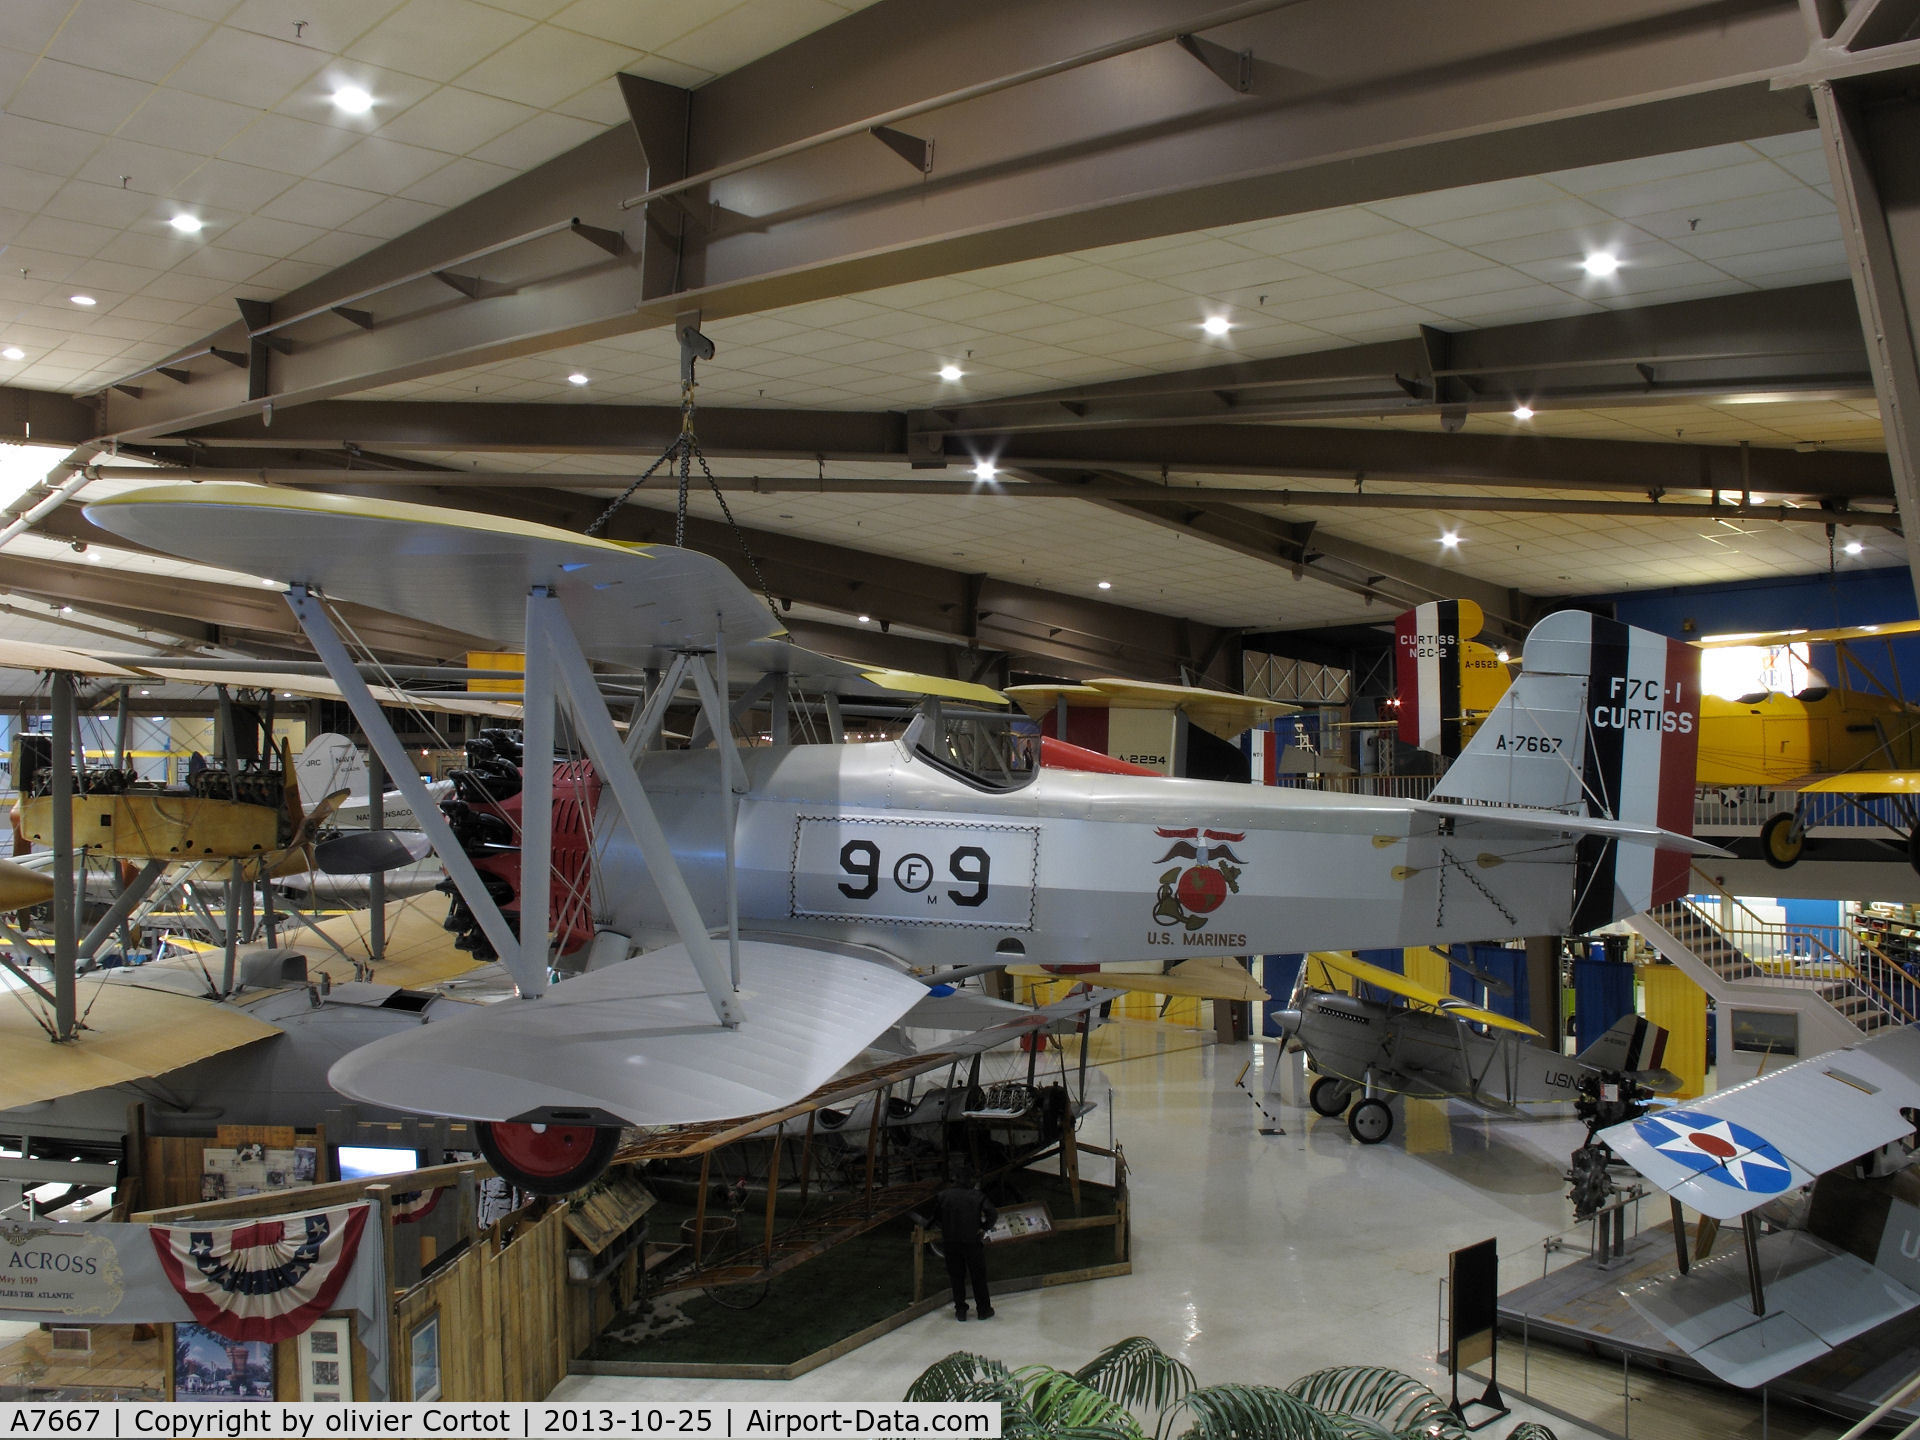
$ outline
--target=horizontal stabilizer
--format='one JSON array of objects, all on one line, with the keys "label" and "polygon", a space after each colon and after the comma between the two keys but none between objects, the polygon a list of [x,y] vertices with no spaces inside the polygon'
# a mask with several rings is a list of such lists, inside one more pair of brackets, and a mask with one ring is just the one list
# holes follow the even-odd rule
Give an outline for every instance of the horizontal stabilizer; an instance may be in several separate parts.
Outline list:
[{"label": "horizontal stabilizer", "polygon": [[1479,821],[1522,828],[1562,832],[1566,834],[1652,844],[1658,850],[1729,857],[1733,852],[1692,836],[1652,826],[1600,817],[1568,814],[1529,807],[1502,805],[1464,805],[1415,801],[1414,808],[1422,813],[1445,816],[1456,821]]},{"label": "horizontal stabilizer", "polygon": [[1651,1183],[1691,1208],[1719,1220],[1735,1219],[1778,1195],[1811,1183],[1820,1174],[1914,1134],[1914,1124],[1902,1111],[1920,1108],[1920,1029],[1908,1027],[1800,1062],[1678,1109],[1658,1111],[1601,1131],[1600,1138]]},{"label": "horizontal stabilizer", "polygon": [[1745,1388],[1758,1387],[1920,1304],[1919,1296],[1863,1260],[1801,1230],[1762,1235],[1758,1252],[1767,1308],[1765,1316],[1754,1316],[1745,1252],[1736,1246],[1692,1266],[1687,1274],[1664,1277],[1626,1292],[1628,1302],[1668,1339],[1721,1380]]},{"label": "horizontal stabilizer", "polygon": [[677,945],[572,978],[532,1000],[515,999],[381,1040],[341,1059],[328,1074],[334,1089],[355,1100],[409,1112],[494,1121],[568,1121],[662,1125],[747,1116],[792,1104],[818,1088],[927,994],[924,984],[878,964],[788,943],[740,942],[743,1023],[731,1030],[720,1027],[684,947]]}]

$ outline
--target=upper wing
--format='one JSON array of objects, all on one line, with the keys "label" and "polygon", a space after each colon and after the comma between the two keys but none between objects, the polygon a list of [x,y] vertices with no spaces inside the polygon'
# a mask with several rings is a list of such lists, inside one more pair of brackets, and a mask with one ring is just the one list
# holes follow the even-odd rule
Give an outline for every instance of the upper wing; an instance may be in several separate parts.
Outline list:
[{"label": "upper wing", "polygon": [[1810,1183],[1820,1174],[1914,1133],[1916,1125],[1903,1111],[1920,1108],[1920,1029],[1905,1028],[1797,1063],[1678,1110],[1659,1111],[1601,1131],[1601,1139],[1652,1183],[1699,1212],[1723,1220],[1736,1218],[1778,1194]]},{"label": "upper wing", "polygon": [[332,599],[349,600],[499,643],[523,637],[526,596],[536,585],[552,589],[593,658],[643,664],[654,648],[711,646],[717,629],[731,646],[780,633],[768,609],[718,559],[669,546],[630,546],[520,521],[412,504],[216,482],[148,487],[88,504],[87,518],[111,532],[159,551],[322,591]]},{"label": "upper wing", "polygon": [[1459,1019],[1537,1037],[1538,1031],[1518,1020],[1476,1007],[1412,981],[1403,975],[1372,964],[1332,952],[1315,952],[1314,958],[1330,969],[1342,971],[1361,981],[1401,996],[1412,1002]]},{"label": "upper wing", "polygon": [[[527,522],[440,508],[219,482],[147,487],[93,503],[85,513],[101,527],[155,549],[325,593],[499,643],[517,644],[523,636],[525,596],[536,585],[553,589],[590,657],[640,668],[662,666],[676,649],[709,647],[723,633],[735,671],[787,674],[840,694],[929,694],[992,706],[1006,703],[997,691],[967,682],[840,662],[777,639],[784,633],[763,600],[751,593],[723,562],[701,553],[669,546],[626,545]],[[519,713],[473,696],[425,697],[406,691],[399,703],[478,713]]]}]

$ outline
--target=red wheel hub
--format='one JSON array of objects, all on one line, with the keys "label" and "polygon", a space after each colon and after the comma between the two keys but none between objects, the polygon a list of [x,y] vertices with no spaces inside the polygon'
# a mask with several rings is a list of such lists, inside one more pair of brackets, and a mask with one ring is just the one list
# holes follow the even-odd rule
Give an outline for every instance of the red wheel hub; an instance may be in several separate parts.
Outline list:
[{"label": "red wheel hub", "polygon": [[593,1149],[598,1133],[596,1127],[585,1125],[547,1125],[512,1122],[495,1122],[490,1127],[492,1141],[502,1158],[525,1173],[535,1176],[562,1176],[581,1164]]}]

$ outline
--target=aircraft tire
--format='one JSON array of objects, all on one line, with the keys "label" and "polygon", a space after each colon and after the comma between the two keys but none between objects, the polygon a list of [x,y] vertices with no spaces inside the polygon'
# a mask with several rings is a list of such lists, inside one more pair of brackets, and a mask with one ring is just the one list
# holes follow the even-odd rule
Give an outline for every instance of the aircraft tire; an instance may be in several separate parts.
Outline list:
[{"label": "aircraft tire", "polygon": [[622,1135],[619,1127],[582,1125],[538,1125],[513,1122],[475,1122],[475,1135],[481,1151],[497,1173],[521,1190],[544,1196],[565,1196],[587,1185],[608,1167]]},{"label": "aircraft tire", "polygon": [[1309,1091],[1308,1097],[1310,1106],[1316,1114],[1326,1117],[1338,1116],[1345,1110],[1352,1093],[1352,1086],[1347,1082],[1334,1077],[1324,1076],[1315,1080]]},{"label": "aircraft tire", "polygon": [[1760,833],[1759,844],[1761,856],[1770,867],[1786,870],[1799,861],[1805,850],[1805,835],[1794,835],[1795,816],[1790,812],[1780,812],[1765,822]]},{"label": "aircraft tire", "polygon": [[1392,1132],[1394,1122],[1391,1109],[1385,1101],[1375,1098],[1366,1098],[1355,1103],[1348,1115],[1347,1124],[1351,1136],[1356,1142],[1366,1145],[1374,1145],[1384,1142]]}]

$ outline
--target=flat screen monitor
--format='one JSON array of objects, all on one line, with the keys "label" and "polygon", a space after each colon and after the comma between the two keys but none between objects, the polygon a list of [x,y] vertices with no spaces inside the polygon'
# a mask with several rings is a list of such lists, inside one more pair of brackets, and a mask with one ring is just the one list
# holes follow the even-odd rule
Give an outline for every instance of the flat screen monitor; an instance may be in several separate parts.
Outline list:
[{"label": "flat screen monitor", "polygon": [[337,1152],[339,1178],[343,1180],[372,1178],[404,1172],[419,1168],[418,1151],[413,1148],[352,1146],[339,1146]]}]

